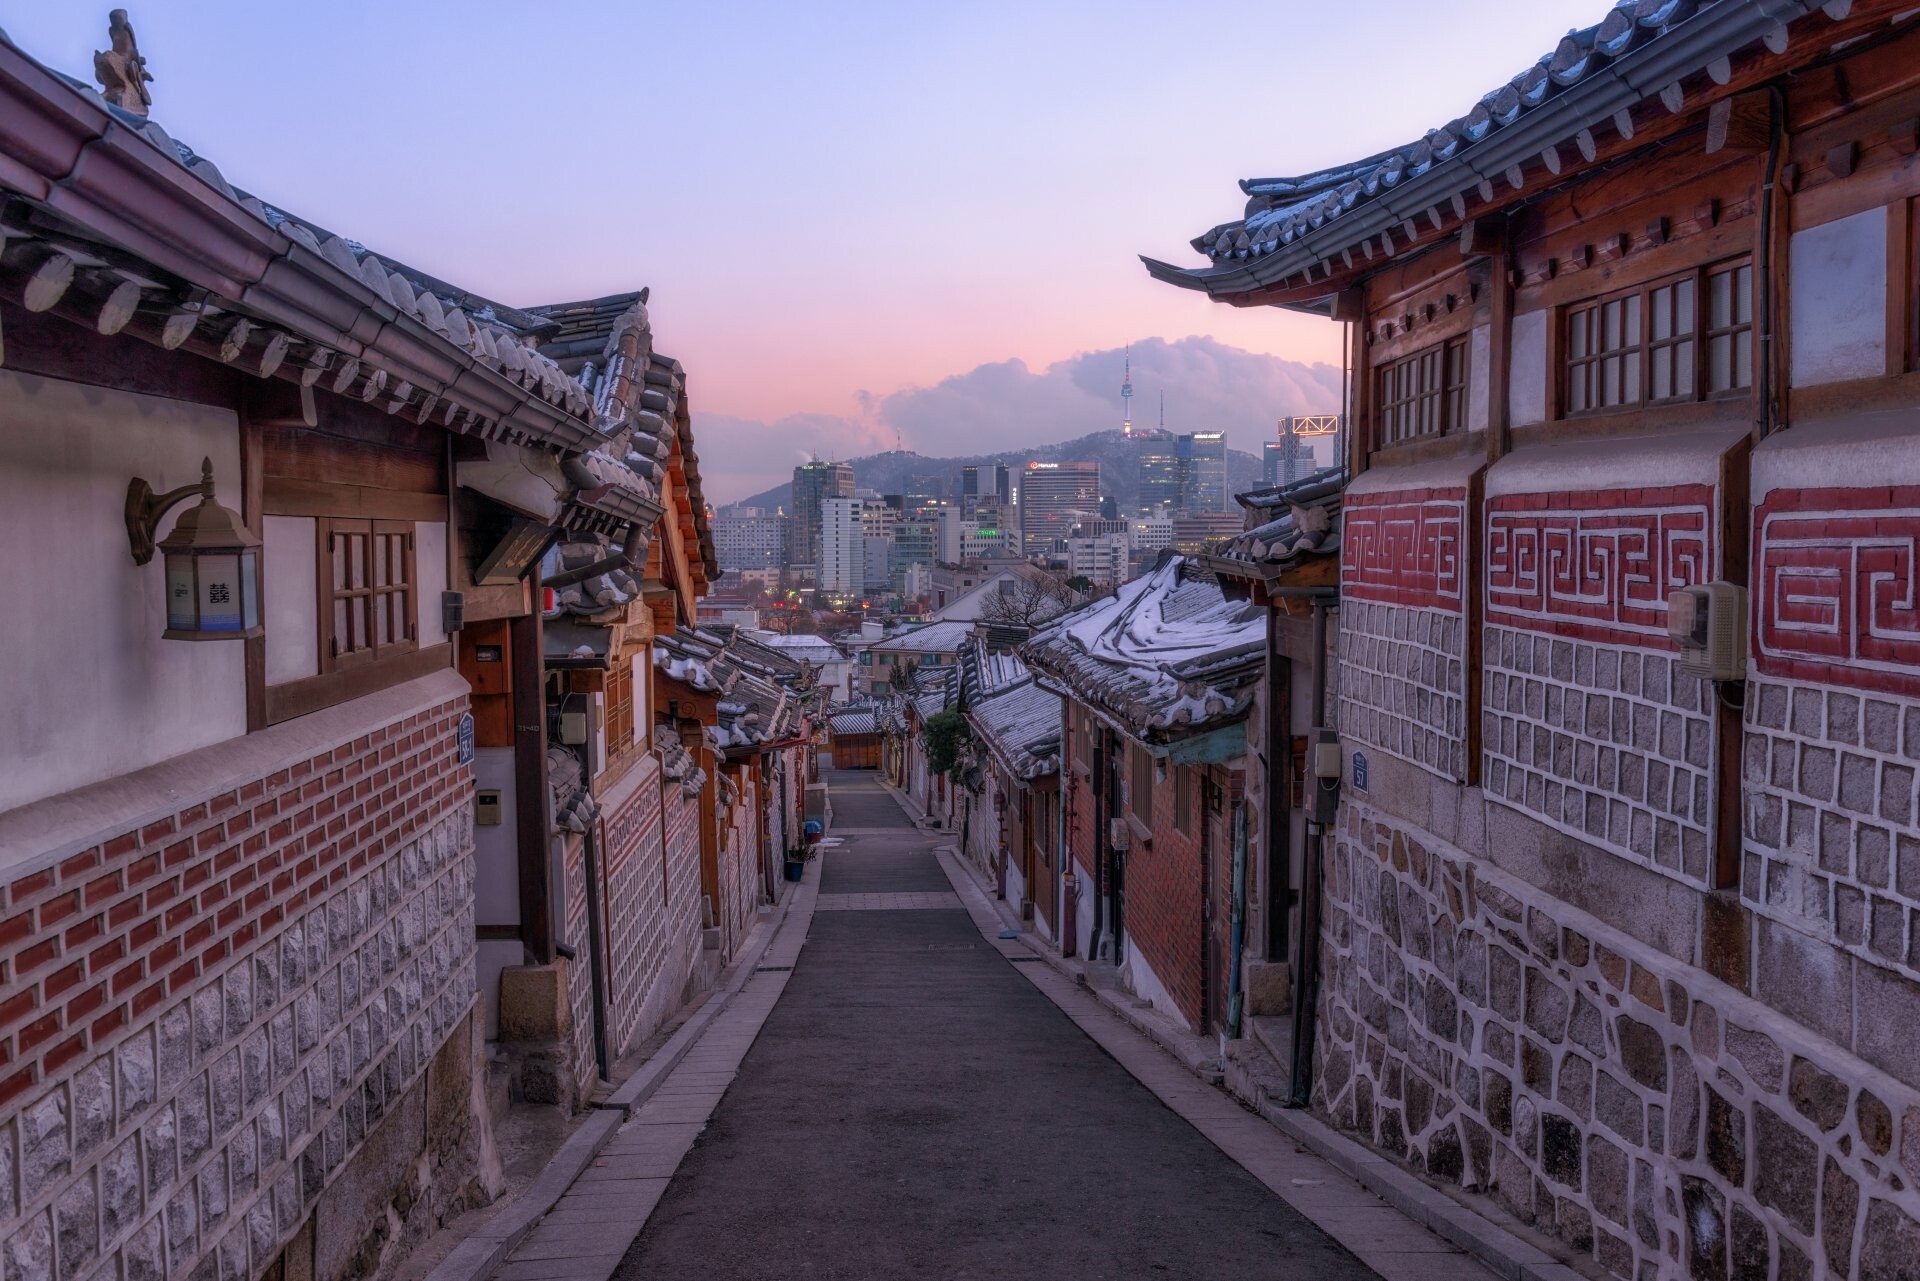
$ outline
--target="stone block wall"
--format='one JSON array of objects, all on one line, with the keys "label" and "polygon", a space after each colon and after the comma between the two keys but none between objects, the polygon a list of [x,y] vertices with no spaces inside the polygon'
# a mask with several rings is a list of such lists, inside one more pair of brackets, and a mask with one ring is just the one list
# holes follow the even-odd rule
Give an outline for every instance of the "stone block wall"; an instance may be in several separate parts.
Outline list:
[{"label": "stone block wall", "polygon": [[1344,736],[1406,759],[1446,778],[1457,780],[1465,778],[1465,621],[1462,614],[1362,600],[1342,602],[1340,635],[1341,695],[1337,712]]},{"label": "stone block wall", "polygon": [[1676,670],[1672,654],[1490,625],[1484,639],[1483,712],[1484,786],[1488,795],[1583,840],[1676,878],[1704,886],[1710,874],[1716,769],[1711,685]]},{"label": "stone block wall", "polygon": [[1336,711],[1343,736],[1393,754],[1453,781],[1467,778],[1466,642],[1468,633],[1465,609],[1467,490],[1461,486],[1359,494],[1349,497],[1343,517],[1341,611],[1338,645],[1341,686]]},{"label": "stone block wall", "polygon": [[1746,804],[1742,898],[1752,909],[1911,979],[1920,978],[1920,731],[1920,701],[1813,684],[1759,678],[1750,684],[1743,766]]},{"label": "stone block wall", "polygon": [[[457,1074],[473,1073],[474,946],[470,772],[455,760],[455,724],[467,707],[464,694],[387,720],[334,709],[314,717],[340,729],[331,746],[260,775],[242,774],[191,802],[7,883],[0,892],[0,1063],[0,1254],[8,1279],[242,1277],[263,1271],[327,1199],[347,1195],[376,1210],[339,1233],[321,1281],[360,1276],[381,1263],[402,1201],[413,1232],[486,1197],[474,1176],[486,1121],[476,1114],[400,1129],[381,1123],[407,1100],[450,1043]],[[238,741],[241,753],[271,754],[298,740],[298,722]],[[368,1172],[360,1158],[376,1138],[399,1157]]]},{"label": "stone block wall", "polygon": [[1711,875],[1716,779],[1712,686],[1674,670],[1675,647],[1665,634],[1667,598],[1678,587],[1711,580],[1719,570],[1714,485],[1691,484],[1662,487],[1511,493],[1489,498],[1486,515],[1486,628],[1483,646],[1483,783],[1490,796],[1589,843],[1681,880],[1705,887]]},{"label": "stone block wall", "polygon": [[1430,1177],[1485,1192],[1619,1277],[1906,1277],[1920,1254],[1920,1092],[1765,1005],[1486,864],[1348,799],[1330,857],[1314,1108]]},{"label": "stone block wall", "polygon": [[644,1025],[642,1012],[664,966],[667,940],[666,879],[662,819],[662,779],[658,759],[650,752],[644,753],[618,787],[626,796],[611,798],[605,818],[607,837],[607,934],[611,954],[608,974],[611,1050],[617,1054],[653,1030]]}]

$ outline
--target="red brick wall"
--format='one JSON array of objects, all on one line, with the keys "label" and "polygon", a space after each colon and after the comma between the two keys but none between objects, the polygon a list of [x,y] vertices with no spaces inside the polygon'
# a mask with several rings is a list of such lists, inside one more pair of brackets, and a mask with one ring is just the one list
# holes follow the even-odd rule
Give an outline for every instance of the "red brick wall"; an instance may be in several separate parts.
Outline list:
[{"label": "red brick wall", "polygon": [[[463,695],[389,723],[356,727],[350,740],[263,776],[237,775],[217,793],[4,884],[0,898],[0,1153],[19,1151],[18,1178],[0,1179],[0,1240],[10,1241],[10,1276],[82,1276],[117,1256],[123,1275],[185,1275],[213,1254],[257,1273],[307,1218],[321,1193],[473,1007],[470,770],[455,761],[455,724],[468,705]],[[281,740],[271,731],[248,740],[266,754]]]},{"label": "red brick wall", "polygon": [[1174,827],[1176,768],[1168,767],[1165,778],[1155,782],[1153,802],[1154,836],[1150,842],[1136,841],[1126,857],[1124,924],[1129,947],[1137,948],[1192,1029],[1203,1028],[1202,979],[1204,952],[1202,932],[1203,888],[1199,838],[1201,828],[1199,770],[1192,770],[1191,836]]}]

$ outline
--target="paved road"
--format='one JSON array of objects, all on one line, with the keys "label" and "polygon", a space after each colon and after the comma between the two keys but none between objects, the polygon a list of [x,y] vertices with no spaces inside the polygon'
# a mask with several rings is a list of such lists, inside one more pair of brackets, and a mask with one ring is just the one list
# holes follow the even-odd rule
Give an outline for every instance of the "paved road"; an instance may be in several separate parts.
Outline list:
[{"label": "paved road", "polygon": [[[790,982],[722,1101],[615,1275],[620,1281],[766,1279],[1042,1279],[1260,1277],[1361,1281],[1375,1275],[1230,1160],[1129,1076],[985,942],[958,904],[953,909],[818,912]],[[868,774],[833,777],[837,826],[891,827],[893,832],[855,836],[826,855],[821,894],[946,890],[949,884],[929,851],[935,840],[917,831]]]}]

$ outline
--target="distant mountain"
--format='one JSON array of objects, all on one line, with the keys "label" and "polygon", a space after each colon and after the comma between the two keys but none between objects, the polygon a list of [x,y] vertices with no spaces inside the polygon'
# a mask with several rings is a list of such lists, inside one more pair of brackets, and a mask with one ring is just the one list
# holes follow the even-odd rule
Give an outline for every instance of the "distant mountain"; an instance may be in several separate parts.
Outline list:
[{"label": "distant mountain", "polygon": [[[906,492],[920,481],[933,479],[944,493],[958,495],[963,467],[1001,463],[1018,473],[1028,461],[1099,461],[1102,489],[1125,512],[1138,506],[1139,443],[1117,430],[1105,430],[1053,445],[974,456],[935,458],[908,451],[892,451],[850,459],[858,486],[885,494]],[[1228,449],[1228,477],[1230,492],[1237,493],[1256,488],[1262,483],[1262,460],[1254,454]],[[768,508],[791,507],[791,484],[771,488],[741,500],[740,505]]]}]

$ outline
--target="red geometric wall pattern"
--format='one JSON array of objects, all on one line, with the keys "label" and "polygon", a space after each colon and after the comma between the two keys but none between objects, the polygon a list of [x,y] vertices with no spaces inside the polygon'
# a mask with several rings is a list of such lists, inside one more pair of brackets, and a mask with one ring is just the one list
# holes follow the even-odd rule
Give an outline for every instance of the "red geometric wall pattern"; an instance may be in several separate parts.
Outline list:
[{"label": "red geometric wall pattern", "polygon": [[1463,581],[1466,490],[1456,487],[1349,496],[1344,502],[1342,540],[1342,593],[1349,597],[1393,604],[1461,612],[1464,606]]},{"label": "red geometric wall pattern", "polygon": [[1688,485],[1645,489],[1503,495],[1487,501],[1487,622],[1593,641],[1670,648],[1665,631],[1667,597],[1675,588],[1711,580],[1717,564],[1713,485]]},{"label": "red geometric wall pattern", "polygon": [[1774,491],[1755,512],[1754,637],[1758,668],[1766,674],[1920,696],[1920,486]]}]

